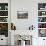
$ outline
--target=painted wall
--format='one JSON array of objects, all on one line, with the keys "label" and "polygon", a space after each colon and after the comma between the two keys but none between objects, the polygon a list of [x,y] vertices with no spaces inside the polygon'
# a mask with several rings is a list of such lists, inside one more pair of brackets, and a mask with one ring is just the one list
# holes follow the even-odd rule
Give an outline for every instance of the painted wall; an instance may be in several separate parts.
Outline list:
[{"label": "painted wall", "polygon": [[[27,30],[28,30],[29,26],[31,26],[33,24],[35,26],[35,30],[33,30],[37,33],[36,34],[32,33],[35,34],[32,36],[34,36],[32,40],[33,40],[33,46],[40,46],[44,46],[43,38],[38,38],[38,29],[37,31],[38,23],[38,17],[37,19],[38,15],[38,3],[45,3],[46,1],[46,0],[11,0],[11,22],[15,24],[13,25],[15,25],[17,30],[16,31],[18,30],[19,33],[19,30],[24,30],[22,31]],[[28,19],[17,19],[17,11],[28,11]],[[37,37],[36,38],[36,36],[37,36]],[[42,44],[43,45],[41,45],[41,44]]]},{"label": "painted wall", "polygon": [[[36,28],[37,23],[36,25],[37,21],[37,1],[35,4],[35,1],[27,0],[14,0],[16,1],[12,1],[11,4],[11,11],[12,9],[11,13],[12,17],[11,18],[12,21],[10,22],[12,22],[16,25],[16,29],[19,30],[28,30],[29,28],[29,26],[34,25],[35,25]],[[17,11],[28,11],[28,19],[17,19]],[[14,4],[14,2],[15,2],[15,3]],[[32,2],[33,2],[33,3],[32,4]]]},{"label": "painted wall", "polygon": [[[25,31],[25,33],[27,32],[25,30],[28,30],[29,26],[31,26],[33,24],[35,26],[35,32],[36,32],[36,35],[35,36],[39,36],[37,35],[38,33],[37,33],[38,31],[37,31],[37,28],[38,26],[37,26],[37,23],[38,21],[37,21],[37,9],[38,9],[38,3],[37,3],[37,0],[35,0],[33,1],[33,0],[14,0],[14,1],[13,0],[11,1],[11,22],[13,22],[15,26],[15,24],[17,29],[16,31],[20,32],[19,30],[22,30]],[[17,11],[28,11],[28,19],[17,19]],[[37,44],[37,42],[36,43],[35,42],[33,42],[33,44]],[[35,38],[32,40],[35,41]],[[35,33],[32,33],[35,34]],[[22,31],[21,31],[22,32]],[[36,41],[37,41],[37,40]]]}]

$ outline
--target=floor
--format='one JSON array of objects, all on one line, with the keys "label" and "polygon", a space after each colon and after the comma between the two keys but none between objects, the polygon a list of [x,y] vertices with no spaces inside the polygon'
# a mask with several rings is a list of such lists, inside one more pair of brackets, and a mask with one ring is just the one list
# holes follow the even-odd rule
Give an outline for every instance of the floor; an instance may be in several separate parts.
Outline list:
[{"label": "floor", "polygon": [[1,46],[9,46],[7,45],[0,45]]}]

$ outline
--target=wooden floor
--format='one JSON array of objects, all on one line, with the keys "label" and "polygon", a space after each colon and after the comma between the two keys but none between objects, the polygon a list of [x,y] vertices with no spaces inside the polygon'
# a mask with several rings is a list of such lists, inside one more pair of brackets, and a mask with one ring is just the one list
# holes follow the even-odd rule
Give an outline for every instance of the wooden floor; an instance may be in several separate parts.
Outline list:
[{"label": "wooden floor", "polygon": [[0,45],[1,46],[9,46],[7,45]]}]

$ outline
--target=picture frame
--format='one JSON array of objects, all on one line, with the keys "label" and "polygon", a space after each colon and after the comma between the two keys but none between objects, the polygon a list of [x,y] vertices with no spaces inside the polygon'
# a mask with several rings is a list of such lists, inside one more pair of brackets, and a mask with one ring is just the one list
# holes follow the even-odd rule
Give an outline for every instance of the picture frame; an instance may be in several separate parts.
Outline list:
[{"label": "picture frame", "polygon": [[17,11],[17,19],[28,19],[28,11]]}]

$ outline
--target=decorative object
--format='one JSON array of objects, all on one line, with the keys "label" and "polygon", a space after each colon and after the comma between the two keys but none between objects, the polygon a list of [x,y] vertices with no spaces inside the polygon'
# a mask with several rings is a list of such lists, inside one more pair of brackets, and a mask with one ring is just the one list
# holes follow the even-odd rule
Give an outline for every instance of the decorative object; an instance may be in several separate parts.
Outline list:
[{"label": "decorative object", "polygon": [[0,9],[1,11],[1,7],[0,5]]},{"label": "decorative object", "polygon": [[32,36],[30,35],[20,35],[19,34],[15,35],[15,37],[16,41],[15,39],[15,45],[18,46],[28,46],[32,45]]},{"label": "decorative object", "polygon": [[28,11],[17,11],[17,18],[20,19],[28,19]]},{"label": "decorative object", "polygon": [[46,16],[46,11],[38,11],[38,16]]},{"label": "decorative object", "polygon": [[42,15],[45,15],[45,12],[42,12]]},{"label": "decorative object", "polygon": [[11,30],[16,30],[16,26],[12,23],[11,24]]},{"label": "decorative object", "polygon": [[38,25],[38,28],[46,28],[46,23],[41,24],[40,22]]},{"label": "decorative object", "polygon": [[0,3],[0,10],[8,10],[8,3]]},{"label": "decorative object", "polygon": [[32,25],[30,27],[29,25],[29,30],[34,30],[35,27]]},{"label": "decorative object", "polygon": [[38,17],[38,22],[46,22],[46,17]]},{"label": "decorative object", "polygon": [[46,3],[38,3],[38,10],[45,10],[46,8]]},{"label": "decorative object", "polygon": [[40,8],[40,10],[44,10],[44,8]]},{"label": "decorative object", "polygon": [[0,16],[8,16],[8,11],[0,11]]},{"label": "decorative object", "polygon": [[39,29],[39,37],[46,37],[46,29]]},{"label": "decorative object", "polygon": [[8,10],[8,6],[5,6],[5,10]]},{"label": "decorative object", "polygon": [[0,23],[0,35],[5,35],[5,37],[8,37],[8,23]]},{"label": "decorative object", "polygon": [[9,22],[7,21],[8,17],[0,17],[0,22]]}]

